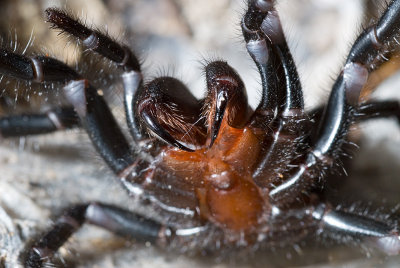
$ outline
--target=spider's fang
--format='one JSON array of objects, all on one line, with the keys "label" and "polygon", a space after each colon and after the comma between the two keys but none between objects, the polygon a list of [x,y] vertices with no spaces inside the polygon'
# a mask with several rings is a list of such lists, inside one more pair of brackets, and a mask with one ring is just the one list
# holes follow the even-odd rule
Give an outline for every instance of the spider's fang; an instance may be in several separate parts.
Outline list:
[{"label": "spider's fang", "polygon": [[215,141],[218,135],[226,109],[228,102],[227,92],[226,91],[222,91],[218,93],[216,101],[216,105],[214,115],[211,131],[211,139],[210,143],[209,148],[211,148]]},{"label": "spider's fang", "polygon": [[195,151],[189,148],[180,143],[166,131],[165,130],[152,115],[145,111],[142,111],[141,114],[140,114],[144,122],[148,128],[150,130],[162,140],[167,143],[180,149],[183,150],[190,152],[194,152]]}]

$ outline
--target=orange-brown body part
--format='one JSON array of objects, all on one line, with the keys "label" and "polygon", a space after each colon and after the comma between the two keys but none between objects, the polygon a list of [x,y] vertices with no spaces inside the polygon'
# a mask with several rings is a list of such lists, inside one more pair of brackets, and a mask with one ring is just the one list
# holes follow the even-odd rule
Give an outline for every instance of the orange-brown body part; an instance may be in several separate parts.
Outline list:
[{"label": "orange-brown body part", "polygon": [[253,166],[259,154],[260,148],[260,142],[250,127],[239,129],[228,126],[226,116],[221,127],[218,137],[212,147],[200,149],[193,152],[186,152],[182,150],[168,149],[165,153],[163,159],[164,163],[175,173],[181,178],[188,180],[194,185],[195,193],[198,199],[199,211],[200,216],[210,221],[223,228],[238,231],[248,231],[252,230],[258,226],[265,212],[269,211],[268,200],[263,196],[267,196],[265,191],[256,186],[252,179]]}]

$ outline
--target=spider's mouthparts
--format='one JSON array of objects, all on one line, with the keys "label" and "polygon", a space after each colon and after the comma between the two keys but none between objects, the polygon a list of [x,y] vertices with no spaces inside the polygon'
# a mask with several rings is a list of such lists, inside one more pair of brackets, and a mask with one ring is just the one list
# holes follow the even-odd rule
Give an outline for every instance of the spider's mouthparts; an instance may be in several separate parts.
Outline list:
[{"label": "spider's mouthparts", "polygon": [[189,152],[193,152],[195,151],[185,146],[179,142],[167,132],[151,114],[145,111],[142,111],[141,116],[144,122],[150,131],[152,131],[159,138],[165,142],[182,150],[184,150]]},{"label": "spider's mouthparts", "polygon": [[224,116],[228,102],[228,98],[226,92],[227,91],[222,91],[220,92],[219,92],[216,99],[215,110],[213,119],[211,127],[211,139],[210,143],[209,148],[211,148],[215,141],[218,135]]}]

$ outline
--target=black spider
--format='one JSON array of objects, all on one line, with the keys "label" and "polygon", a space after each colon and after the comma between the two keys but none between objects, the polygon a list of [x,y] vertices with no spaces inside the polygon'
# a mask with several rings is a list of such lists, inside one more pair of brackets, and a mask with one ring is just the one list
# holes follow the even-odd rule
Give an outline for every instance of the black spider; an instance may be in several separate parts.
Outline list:
[{"label": "black spider", "polygon": [[127,123],[138,148],[132,150],[102,97],[91,83],[65,64],[48,56],[26,57],[4,49],[0,49],[0,71],[3,75],[38,83],[64,83],[62,92],[70,105],[56,108],[45,114],[33,114],[0,118],[0,134],[4,137],[38,134],[78,126],[86,130],[98,152],[130,193],[148,199],[151,205],[174,216],[174,221],[165,223],[113,206],[101,203],[79,204],[69,209],[56,222],[53,228],[28,250],[26,267],[39,267],[85,222],[100,226],[124,237],[160,245],[183,244],[189,247],[194,236],[212,236],[201,244],[197,238],[194,246],[199,248],[236,247],[259,245],[282,245],[296,241],[308,234],[320,231],[357,237],[367,237],[389,253],[396,254],[400,251],[400,243],[397,227],[373,217],[334,208],[320,196],[319,187],[326,179],[325,174],[333,170],[340,157],[350,125],[355,122],[371,118],[393,116],[399,118],[400,108],[398,101],[360,102],[360,95],[370,73],[384,62],[398,33],[397,24],[400,20],[400,0],[392,1],[379,21],[365,30],[357,39],[334,85],[327,105],[309,114],[305,113],[301,85],[272,0],[248,0],[248,7],[241,24],[248,51],[258,68],[262,83],[262,100],[254,112],[248,105],[244,85],[239,76],[225,61],[213,61],[206,66],[207,95],[199,102],[178,79],[170,77],[159,77],[144,85],[138,60],[128,47],[119,44],[100,32],[88,28],[61,10],[52,8],[46,10],[47,19],[54,27],[75,37],[87,48],[114,62],[123,71],[124,99]]}]

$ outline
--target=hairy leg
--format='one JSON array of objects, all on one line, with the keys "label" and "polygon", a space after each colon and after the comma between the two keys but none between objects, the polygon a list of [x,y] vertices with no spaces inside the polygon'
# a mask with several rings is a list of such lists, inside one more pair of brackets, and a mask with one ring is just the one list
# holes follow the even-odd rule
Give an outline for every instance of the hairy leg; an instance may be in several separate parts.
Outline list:
[{"label": "hairy leg", "polygon": [[86,48],[99,54],[117,64],[123,71],[122,77],[124,88],[124,101],[127,124],[134,139],[138,142],[149,137],[147,135],[141,128],[137,114],[137,96],[143,89],[143,79],[139,61],[130,49],[126,46],[122,45],[96,30],[91,29],[87,27],[77,19],[73,18],[72,16],[61,10],[53,8],[46,9],[47,18],[53,27],[71,35],[78,39]]},{"label": "hairy leg", "polygon": [[400,251],[400,235],[398,230],[396,224],[381,220],[358,214],[354,212],[350,212],[331,208],[325,205],[319,205],[312,213],[313,218],[319,222],[319,231],[328,233],[328,235],[332,233],[332,237],[337,237],[337,235],[348,236],[368,242],[373,246],[384,252],[386,255],[397,255]]},{"label": "hairy leg", "polygon": [[134,239],[138,242],[148,242],[162,244],[167,242],[170,237],[174,235],[174,230],[156,221],[152,220],[131,212],[114,206],[98,203],[83,204],[77,205],[70,208],[60,217],[56,221],[52,228],[30,247],[27,254],[25,262],[25,267],[30,268],[40,268],[68,239],[72,235],[84,224],[87,223],[101,227],[127,239]]},{"label": "hairy leg", "polygon": [[357,109],[359,105],[359,99],[360,93],[367,80],[368,75],[376,64],[384,60],[380,55],[385,48],[386,44],[392,40],[396,33],[397,23],[400,19],[400,0],[394,0],[389,5],[387,9],[377,24],[373,25],[364,31],[357,39],[350,52],[345,65],[342,70],[334,85],[327,105],[321,119],[316,140],[303,163],[298,164],[284,175],[285,181],[269,192],[272,202],[282,204],[286,204],[292,202],[305,191],[317,183],[325,171],[320,168],[325,165],[329,166],[340,150],[350,125],[353,121],[354,113]]},{"label": "hairy leg", "polygon": [[[242,20],[242,31],[247,45],[247,49],[257,66],[261,76],[263,92],[261,102],[255,111],[250,123],[255,130],[261,129],[264,133],[262,154],[255,166],[253,177],[259,187],[268,187],[269,182],[274,180],[269,177],[282,167],[287,165],[287,161],[300,145],[301,141],[295,138],[305,136],[305,124],[298,123],[305,120],[302,88],[295,64],[286,41],[278,14],[274,6],[274,1],[268,0],[250,0],[248,4],[248,8]],[[289,147],[291,148],[290,153],[284,150]],[[293,144],[294,139],[299,143]]]},{"label": "hairy leg", "polygon": [[6,138],[49,133],[59,130],[77,127],[80,125],[79,118],[72,107],[58,107],[43,113],[35,113],[15,115],[10,116],[0,117],[0,137]]}]

